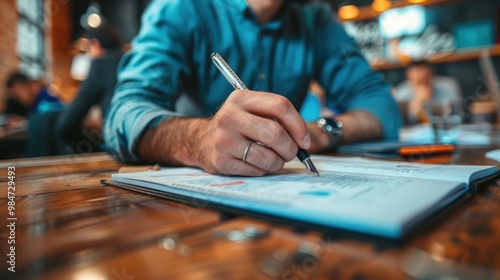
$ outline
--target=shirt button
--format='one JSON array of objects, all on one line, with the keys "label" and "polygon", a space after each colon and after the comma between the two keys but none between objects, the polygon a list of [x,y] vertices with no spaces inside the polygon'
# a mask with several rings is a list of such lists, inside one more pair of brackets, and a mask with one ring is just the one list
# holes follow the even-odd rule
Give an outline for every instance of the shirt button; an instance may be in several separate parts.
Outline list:
[{"label": "shirt button", "polygon": [[265,74],[261,72],[261,73],[258,74],[258,78],[260,81],[264,81],[266,79],[266,75]]}]

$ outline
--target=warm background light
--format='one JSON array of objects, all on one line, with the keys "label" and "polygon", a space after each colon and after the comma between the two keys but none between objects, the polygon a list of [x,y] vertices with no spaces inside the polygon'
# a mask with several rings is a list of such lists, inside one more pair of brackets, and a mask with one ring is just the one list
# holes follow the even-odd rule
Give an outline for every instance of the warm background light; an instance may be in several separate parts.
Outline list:
[{"label": "warm background light", "polygon": [[375,11],[380,13],[387,10],[387,9],[391,8],[391,2],[388,0],[374,0],[372,4],[372,9]]},{"label": "warm background light", "polygon": [[353,5],[347,5],[341,7],[338,12],[339,17],[344,20],[349,20],[354,19],[359,16],[360,12],[359,8],[357,6]]},{"label": "warm background light", "polygon": [[87,21],[88,25],[93,28],[97,28],[101,25],[102,21],[100,15],[96,13],[93,13],[89,15]]},{"label": "warm background light", "polygon": [[426,0],[408,0],[409,3],[416,4],[422,3],[428,1]]}]

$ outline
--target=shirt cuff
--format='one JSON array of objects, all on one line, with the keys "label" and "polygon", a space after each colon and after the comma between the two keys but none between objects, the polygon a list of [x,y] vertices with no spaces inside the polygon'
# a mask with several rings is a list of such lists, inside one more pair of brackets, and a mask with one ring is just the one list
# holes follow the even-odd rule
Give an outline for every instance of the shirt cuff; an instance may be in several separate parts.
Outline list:
[{"label": "shirt cuff", "polygon": [[158,125],[164,120],[174,115],[173,113],[159,108],[141,111],[140,108],[138,112],[119,112],[124,109],[123,107],[115,113],[115,117],[107,120],[105,126],[105,146],[103,147],[108,153],[116,155],[121,161],[128,163],[135,163],[135,164],[143,162],[141,158],[136,153],[136,149],[139,141],[143,134],[147,130],[152,129]]}]

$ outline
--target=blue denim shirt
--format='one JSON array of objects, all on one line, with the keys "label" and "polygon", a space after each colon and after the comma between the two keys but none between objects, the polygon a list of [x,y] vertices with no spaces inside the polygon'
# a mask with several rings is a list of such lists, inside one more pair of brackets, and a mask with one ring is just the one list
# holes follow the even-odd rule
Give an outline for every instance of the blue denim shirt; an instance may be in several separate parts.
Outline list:
[{"label": "blue denim shirt", "polygon": [[336,20],[330,8],[323,4],[300,5],[286,1],[283,9],[273,21],[261,26],[245,0],[157,0],[152,2],[143,16],[141,30],[133,42],[132,49],[122,60],[118,75],[118,85],[105,121],[105,149],[127,162],[141,161],[135,152],[135,145],[144,131],[153,127],[166,118],[173,116],[186,116],[207,117],[214,114],[233,90],[231,86],[211,62],[210,53],[218,52],[247,85],[249,89],[276,93],[287,97],[297,109],[301,107],[311,80],[316,80],[326,89],[328,105],[334,108],[336,112],[346,112],[352,110],[364,110],[371,113],[381,121],[386,139],[396,139],[401,120],[397,106],[390,93],[390,87],[377,72],[373,72],[355,44]]}]

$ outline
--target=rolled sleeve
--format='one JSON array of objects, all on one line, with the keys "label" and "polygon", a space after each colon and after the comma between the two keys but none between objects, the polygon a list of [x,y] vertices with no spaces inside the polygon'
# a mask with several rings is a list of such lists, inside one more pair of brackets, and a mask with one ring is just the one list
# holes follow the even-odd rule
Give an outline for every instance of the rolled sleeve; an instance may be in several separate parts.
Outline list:
[{"label": "rolled sleeve", "polygon": [[127,162],[141,162],[140,158],[136,153],[136,145],[145,130],[153,128],[166,118],[176,115],[175,110],[175,103],[184,86],[183,82],[190,76],[188,51],[190,43],[190,31],[192,27],[186,18],[190,17],[192,7],[180,1],[154,1],[148,8],[143,17],[141,31],[134,41],[130,52],[125,55],[120,64],[118,74],[118,82],[115,92],[105,119],[104,136],[105,141],[104,149],[111,154],[115,155],[121,160]]},{"label": "rolled sleeve", "polygon": [[[109,153],[115,155],[121,160],[125,162],[140,162],[141,160],[135,153],[137,143],[145,130],[153,128],[163,120],[167,118],[175,115],[175,113],[158,106],[153,105],[147,98],[137,98],[138,90],[117,92],[115,96],[122,96],[113,101],[105,121],[105,128],[104,132],[105,144],[104,149]],[[146,92],[141,93],[145,96],[151,94]]]},{"label": "rolled sleeve", "polygon": [[391,89],[389,84],[384,80],[380,74],[372,70],[370,66],[352,39],[345,32],[342,26],[337,23],[335,19],[330,16],[325,21],[324,28],[320,34],[322,41],[319,45],[319,63],[318,81],[328,91],[327,100],[327,104],[342,113],[355,110],[362,110],[370,113],[379,120],[383,128],[384,139],[398,139],[398,132],[402,122],[397,104],[391,94]]}]

